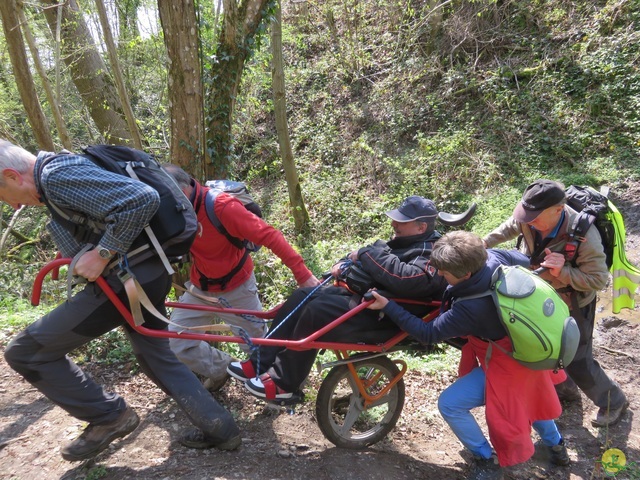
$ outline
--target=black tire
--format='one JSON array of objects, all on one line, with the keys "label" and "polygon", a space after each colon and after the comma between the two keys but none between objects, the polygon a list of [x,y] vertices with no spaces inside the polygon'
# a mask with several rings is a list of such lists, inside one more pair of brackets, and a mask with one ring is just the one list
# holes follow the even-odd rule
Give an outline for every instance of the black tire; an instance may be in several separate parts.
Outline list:
[{"label": "black tire", "polygon": [[[319,427],[326,438],[338,447],[353,449],[363,449],[383,439],[395,426],[403,408],[405,397],[405,385],[402,379],[392,387],[390,391],[374,405],[364,408],[362,397],[346,364],[332,368],[321,384],[316,401],[316,414]],[[379,374],[380,378],[372,385],[368,387],[369,394],[373,395],[382,389],[400,372],[396,365],[385,356],[354,362],[353,364],[360,378],[373,378]]]}]

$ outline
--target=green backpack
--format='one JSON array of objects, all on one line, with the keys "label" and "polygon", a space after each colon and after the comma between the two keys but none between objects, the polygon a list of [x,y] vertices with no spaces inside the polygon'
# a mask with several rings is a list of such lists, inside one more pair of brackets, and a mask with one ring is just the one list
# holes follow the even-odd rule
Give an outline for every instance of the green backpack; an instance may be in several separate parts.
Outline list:
[{"label": "green backpack", "polygon": [[[553,287],[535,273],[521,266],[509,266],[501,265],[494,271],[491,288],[485,292],[474,295],[457,298],[456,302],[467,299],[476,298],[490,295],[494,300],[502,323],[511,341],[513,351],[508,353],[512,358],[528,368],[536,370],[556,370],[564,368],[573,360],[579,343],[580,335],[577,323],[570,315],[568,307]],[[493,342],[496,347],[501,348]]]}]

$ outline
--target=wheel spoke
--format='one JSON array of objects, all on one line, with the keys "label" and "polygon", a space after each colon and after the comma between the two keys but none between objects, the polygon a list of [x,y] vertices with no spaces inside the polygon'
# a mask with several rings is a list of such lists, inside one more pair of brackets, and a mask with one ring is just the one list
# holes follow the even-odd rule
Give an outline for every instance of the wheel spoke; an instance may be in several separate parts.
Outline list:
[{"label": "wheel spoke", "polygon": [[346,437],[350,436],[350,431],[353,426],[358,419],[362,411],[362,409],[358,400],[354,394],[351,399],[347,413],[344,418],[344,421],[342,425],[339,429],[340,434]]},{"label": "wheel spoke", "polygon": [[368,405],[368,408],[376,407],[381,405],[390,404],[394,398],[393,397],[391,391]]}]

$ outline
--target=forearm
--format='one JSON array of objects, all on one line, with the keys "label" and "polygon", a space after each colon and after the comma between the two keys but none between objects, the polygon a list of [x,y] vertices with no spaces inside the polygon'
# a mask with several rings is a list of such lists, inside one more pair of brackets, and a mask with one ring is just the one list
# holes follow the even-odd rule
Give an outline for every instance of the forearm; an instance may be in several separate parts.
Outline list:
[{"label": "forearm", "polygon": [[393,301],[389,301],[387,305],[381,311],[386,315],[401,329],[417,339],[421,342],[427,344],[433,344],[440,340],[435,335],[432,323],[425,322],[419,317],[412,314]]},{"label": "forearm", "polygon": [[520,235],[521,231],[519,224],[512,216],[510,218],[487,235],[483,239],[486,248],[490,248],[516,238]]}]

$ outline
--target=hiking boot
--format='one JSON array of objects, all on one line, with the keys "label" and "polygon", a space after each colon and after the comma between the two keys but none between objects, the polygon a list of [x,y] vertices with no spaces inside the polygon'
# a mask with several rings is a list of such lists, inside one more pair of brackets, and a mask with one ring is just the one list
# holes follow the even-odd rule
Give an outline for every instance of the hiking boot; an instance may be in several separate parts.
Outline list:
[{"label": "hiking boot", "polygon": [[575,402],[580,400],[581,396],[580,391],[577,386],[574,382],[569,379],[559,384],[555,385],[555,389],[557,394],[560,401],[567,403]]},{"label": "hiking boot", "polygon": [[235,450],[242,444],[241,436],[237,435],[225,441],[216,440],[210,437],[201,430],[196,428],[193,428],[186,432],[183,436],[178,439],[179,443],[188,448],[203,449],[216,448],[220,450]]},{"label": "hiking boot", "polygon": [[497,456],[494,453],[489,459],[474,457],[475,464],[467,476],[467,480],[503,480],[504,476],[503,471],[498,462]]},{"label": "hiking boot", "polygon": [[225,374],[222,378],[215,380],[211,378],[207,378],[203,383],[204,388],[211,392],[211,393],[219,391],[228,381],[231,378],[229,374],[225,372]]},{"label": "hiking boot", "polygon": [[534,444],[535,451],[533,457],[533,458],[551,463],[558,466],[564,466],[569,465],[570,461],[566,447],[564,443],[564,439],[561,439],[557,445],[553,446],[547,446],[540,440]]},{"label": "hiking boot", "polygon": [[253,363],[249,359],[241,362],[237,361],[231,362],[227,367],[227,372],[230,376],[234,378],[242,381],[246,381],[257,376]]},{"label": "hiking boot", "polygon": [[595,417],[591,422],[594,427],[606,427],[611,426],[617,423],[621,418],[623,414],[627,409],[629,405],[629,401],[625,399],[624,403],[620,407],[613,409],[614,408],[600,407]]},{"label": "hiking boot", "polygon": [[139,418],[132,408],[127,407],[116,420],[108,423],[98,424],[89,424],[78,438],[61,448],[61,454],[64,459],[68,461],[78,461],[87,459],[95,456],[107,448],[109,444],[118,438],[124,437],[133,431],[139,425]]}]

